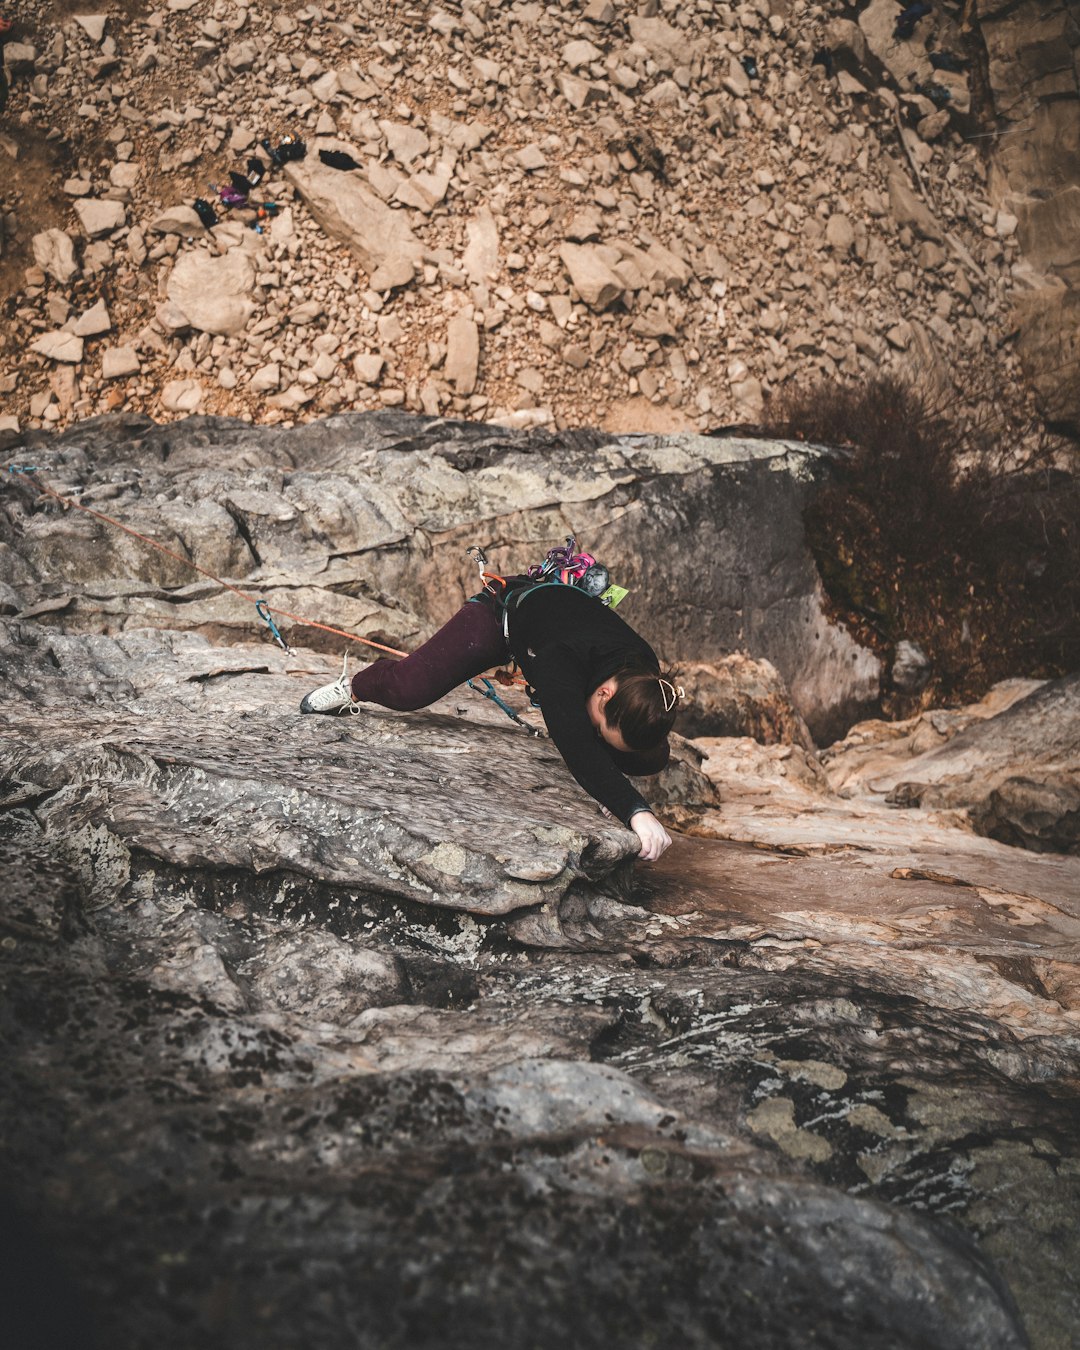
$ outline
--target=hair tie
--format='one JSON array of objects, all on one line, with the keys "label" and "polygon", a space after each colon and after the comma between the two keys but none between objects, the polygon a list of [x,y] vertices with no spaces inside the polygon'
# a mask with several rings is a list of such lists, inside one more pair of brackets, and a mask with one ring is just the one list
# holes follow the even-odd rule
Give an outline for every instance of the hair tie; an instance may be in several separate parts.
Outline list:
[{"label": "hair tie", "polygon": [[683,687],[674,685],[663,677],[659,677],[659,681],[665,712],[670,712],[677,702],[685,698],[685,692]]}]

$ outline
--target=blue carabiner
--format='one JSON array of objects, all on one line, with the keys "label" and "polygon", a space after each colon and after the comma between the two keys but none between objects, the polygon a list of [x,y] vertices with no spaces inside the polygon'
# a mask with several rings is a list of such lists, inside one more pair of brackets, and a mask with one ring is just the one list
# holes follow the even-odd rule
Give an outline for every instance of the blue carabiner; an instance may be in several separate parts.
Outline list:
[{"label": "blue carabiner", "polygon": [[264,600],[260,600],[255,603],[258,615],[267,625],[273,638],[285,653],[291,654],[291,650],[283,637],[270,613],[268,602]]},{"label": "blue carabiner", "polygon": [[493,683],[490,678],[480,676],[481,682],[487,687],[481,690],[472,678],[466,681],[467,686],[473,691],[490,700],[513,721],[536,737],[542,737],[544,733],[538,728],[532,727],[521,718],[495,691]]}]

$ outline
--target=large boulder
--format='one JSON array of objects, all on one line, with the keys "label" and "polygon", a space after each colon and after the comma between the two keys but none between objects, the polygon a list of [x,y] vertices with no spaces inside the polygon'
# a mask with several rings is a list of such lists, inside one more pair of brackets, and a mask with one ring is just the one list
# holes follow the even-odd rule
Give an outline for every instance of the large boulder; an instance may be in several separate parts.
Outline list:
[{"label": "large boulder", "polygon": [[[911,725],[880,728],[879,737],[893,743],[894,755],[867,755],[867,737],[856,728],[848,742],[833,749],[826,757],[833,782],[851,792],[856,784],[898,806],[966,811],[976,829],[997,839],[1037,850],[1076,851],[1080,829],[1080,673],[1027,688],[1019,681],[1012,687],[1017,697],[990,717],[973,710],[950,723],[950,714],[934,713],[916,720],[917,741],[907,740]],[[906,747],[918,751],[913,755],[902,753]]]},{"label": "large boulder", "polygon": [[172,269],[167,286],[168,299],[196,330],[219,335],[235,335],[243,331],[256,307],[252,293],[255,286],[255,271],[251,259],[243,250],[233,249],[218,258],[199,250],[185,253]]},{"label": "large boulder", "polygon": [[303,160],[287,164],[283,173],[300,195],[316,220],[327,233],[348,246],[369,276],[381,268],[397,268],[403,263],[418,264],[423,250],[421,242],[412,231],[406,212],[389,207],[371,187],[362,173],[331,168],[320,159],[319,150],[343,152],[358,162],[364,157],[356,145],[332,138],[319,138],[311,147]]}]

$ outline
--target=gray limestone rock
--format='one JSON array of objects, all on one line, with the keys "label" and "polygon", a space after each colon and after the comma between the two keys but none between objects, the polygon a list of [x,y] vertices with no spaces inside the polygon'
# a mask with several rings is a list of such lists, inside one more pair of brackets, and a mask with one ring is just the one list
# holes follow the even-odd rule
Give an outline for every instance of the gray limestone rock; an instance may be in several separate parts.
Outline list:
[{"label": "gray limestone rock", "polygon": [[[119,514],[134,512],[148,532],[216,572],[245,556],[271,602],[293,611],[314,606],[335,626],[386,635],[392,645],[448,618],[468,593],[460,551],[478,538],[504,541],[494,560],[501,572],[521,570],[566,532],[569,513],[581,538],[631,593],[625,612],[667,661],[716,660],[738,649],[771,662],[787,685],[794,705],[819,743],[827,743],[876,706],[880,673],[877,659],[824,617],[822,586],[803,540],[802,509],[828,465],[828,455],[802,445],[728,438],[582,435],[580,442],[387,413],[335,418],[289,434],[211,418],[185,431],[143,426],[123,446],[124,461],[140,465],[142,487],[137,499],[122,491],[115,504]],[[66,558],[55,578],[73,590],[71,622],[133,626],[169,613],[171,626],[192,626],[237,637],[249,630],[250,616],[242,602],[174,564],[143,556],[115,534],[90,525],[42,522],[22,546],[43,588],[57,550]],[[110,477],[117,453],[104,430],[79,434],[85,484]],[[198,380],[174,380],[164,393],[173,402],[202,397]],[[147,592],[146,581],[184,588],[184,595]],[[130,597],[115,581],[126,576]],[[159,444],[173,446],[163,461]],[[81,590],[93,582],[93,601]]]},{"label": "gray limestone rock", "polygon": [[168,208],[157,215],[146,225],[146,229],[155,234],[173,235],[200,238],[207,232],[193,207],[181,204]]},{"label": "gray limestone rock", "polygon": [[105,349],[102,354],[102,379],[124,378],[136,375],[140,372],[141,366],[136,350],[130,346],[121,346]]},{"label": "gray limestone rock", "polygon": [[917,693],[924,688],[930,678],[931,666],[928,658],[922,647],[917,643],[905,639],[898,642],[891,672],[891,679],[894,686],[903,693]]},{"label": "gray limestone rock", "polygon": [[973,820],[980,833],[1005,843],[1041,852],[1080,853],[1080,764],[1070,775],[1053,776],[1037,781],[1022,777],[1011,777],[1004,780],[991,792],[985,802],[972,811]]},{"label": "gray limestone rock", "polygon": [[466,226],[467,242],[463,257],[463,265],[466,273],[475,285],[486,285],[498,272],[500,263],[498,226],[490,211],[482,209],[469,219]]},{"label": "gray limestone rock", "polygon": [[86,235],[91,238],[97,238],[109,234],[125,225],[126,221],[126,207],[120,202],[90,198],[80,198],[75,201],[74,206]]},{"label": "gray limestone rock", "polygon": [[[980,811],[991,793],[1007,780],[1021,779],[1051,784],[1080,779],[1080,674],[1048,682],[994,717],[971,724],[941,748],[935,748],[900,767],[891,778],[877,779],[874,790],[888,791],[891,800],[899,804],[921,803]],[[1064,815],[1075,809],[1067,789],[1061,803]]]},{"label": "gray limestone rock", "polygon": [[446,377],[461,395],[468,395],[474,392],[477,383],[480,353],[478,326],[472,319],[459,315],[451,319],[447,328],[445,371]]},{"label": "gray limestone rock", "polygon": [[71,331],[77,336],[82,338],[99,336],[112,328],[112,322],[103,298],[97,301],[74,321]]},{"label": "gray limestone rock", "polygon": [[30,343],[30,350],[52,361],[78,364],[83,358],[83,339],[75,334],[59,329],[41,334]]}]

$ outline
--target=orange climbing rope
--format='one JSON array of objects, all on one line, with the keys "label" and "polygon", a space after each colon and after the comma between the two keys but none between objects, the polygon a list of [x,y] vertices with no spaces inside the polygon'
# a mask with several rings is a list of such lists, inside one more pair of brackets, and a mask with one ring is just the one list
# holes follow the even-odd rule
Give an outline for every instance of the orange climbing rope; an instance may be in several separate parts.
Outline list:
[{"label": "orange climbing rope", "polygon": [[276,626],[266,615],[272,613],[299,625],[321,630],[367,646],[396,657],[406,657],[408,653],[342,629],[303,617],[255,598],[186,557],[107,514],[97,511],[66,494],[61,493],[33,477],[34,469],[9,467],[9,473],[24,480],[37,491],[58,501],[65,507],[74,507],[86,514],[115,527],[197,572],[254,606],[282,647],[288,649]]}]

